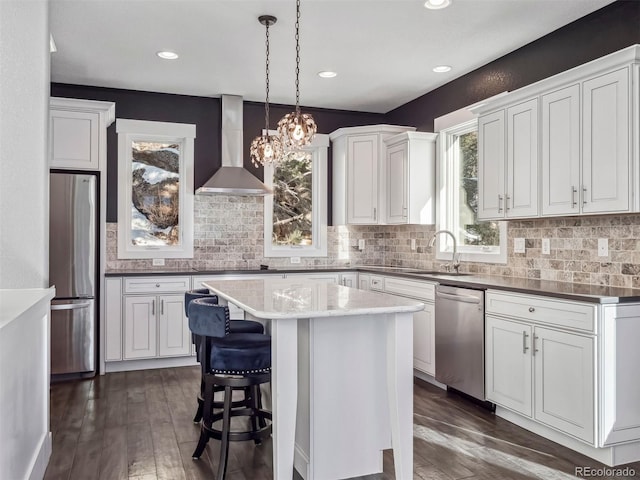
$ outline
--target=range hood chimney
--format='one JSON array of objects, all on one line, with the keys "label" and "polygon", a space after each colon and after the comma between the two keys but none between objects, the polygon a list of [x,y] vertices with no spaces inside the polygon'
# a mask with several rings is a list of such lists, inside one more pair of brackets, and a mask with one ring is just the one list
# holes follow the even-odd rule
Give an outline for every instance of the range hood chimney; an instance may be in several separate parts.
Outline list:
[{"label": "range hood chimney", "polygon": [[202,186],[196,190],[196,194],[215,194],[263,196],[273,192],[243,167],[243,100],[241,96],[229,95],[222,95],[222,121],[221,136],[222,155],[221,159],[222,165],[210,179]]}]

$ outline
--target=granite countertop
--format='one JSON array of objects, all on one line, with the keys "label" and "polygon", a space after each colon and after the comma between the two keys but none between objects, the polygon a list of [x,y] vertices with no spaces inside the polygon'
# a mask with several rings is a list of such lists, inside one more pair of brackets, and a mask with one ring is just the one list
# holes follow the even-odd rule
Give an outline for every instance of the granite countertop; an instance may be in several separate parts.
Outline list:
[{"label": "granite countertop", "polygon": [[640,302],[640,289],[583,284],[512,277],[485,275],[465,273],[457,275],[423,270],[413,268],[370,265],[355,265],[346,267],[329,266],[315,267],[289,267],[264,270],[230,270],[226,269],[214,270],[181,269],[135,270],[114,270],[106,273],[106,277],[123,276],[169,275],[214,275],[271,274],[355,271],[363,273],[388,275],[411,279],[418,279],[436,282],[447,285],[486,290],[495,289],[554,297],[593,303],[623,303]]},{"label": "granite countertop", "polygon": [[204,282],[205,286],[221,297],[235,304],[256,318],[266,319],[309,318],[362,315],[375,315],[389,313],[411,313],[424,309],[424,304],[417,300],[356,289],[330,283],[291,278],[289,279],[259,279],[215,280]]}]

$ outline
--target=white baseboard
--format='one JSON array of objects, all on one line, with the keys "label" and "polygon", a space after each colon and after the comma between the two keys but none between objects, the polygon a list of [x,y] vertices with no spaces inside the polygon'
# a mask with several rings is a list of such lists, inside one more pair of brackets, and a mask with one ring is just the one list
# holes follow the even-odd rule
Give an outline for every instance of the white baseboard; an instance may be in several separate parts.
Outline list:
[{"label": "white baseboard", "polygon": [[414,370],[414,376],[419,379],[445,390],[448,389],[446,385],[439,382],[432,376],[419,370],[415,369]]},{"label": "white baseboard", "polygon": [[52,439],[51,432],[46,432],[41,439],[37,454],[36,454],[29,476],[28,475],[29,480],[40,480],[44,478],[45,473],[52,451]]},{"label": "white baseboard", "polygon": [[195,356],[186,356],[182,357],[160,358],[133,360],[110,362],[106,362],[105,369],[107,373],[138,370],[179,367],[186,366],[194,366],[198,364]]},{"label": "white baseboard", "polygon": [[296,442],[294,450],[294,468],[300,475],[304,480],[313,480],[310,478],[309,465],[310,462],[308,457]]}]

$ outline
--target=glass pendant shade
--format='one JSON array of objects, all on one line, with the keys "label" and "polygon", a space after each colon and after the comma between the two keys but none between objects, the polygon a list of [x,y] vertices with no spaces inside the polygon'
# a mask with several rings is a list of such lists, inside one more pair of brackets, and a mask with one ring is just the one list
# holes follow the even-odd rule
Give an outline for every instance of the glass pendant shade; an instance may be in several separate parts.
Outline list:
[{"label": "glass pendant shade", "polygon": [[252,141],[250,148],[250,155],[252,163],[256,167],[263,165],[270,164],[279,161],[283,155],[283,148],[282,144],[277,136],[265,134],[257,137]]},{"label": "glass pendant shade", "polygon": [[298,149],[310,144],[317,131],[317,126],[313,118],[310,114],[302,113],[295,111],[284,116],[278,123],[278,134],[282,140],[283,146],[286,150]]}]

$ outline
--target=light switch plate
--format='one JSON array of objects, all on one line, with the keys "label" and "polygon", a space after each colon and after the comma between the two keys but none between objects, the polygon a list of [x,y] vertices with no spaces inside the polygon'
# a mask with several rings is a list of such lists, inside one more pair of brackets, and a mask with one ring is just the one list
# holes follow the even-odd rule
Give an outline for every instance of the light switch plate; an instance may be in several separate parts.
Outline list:
[{"label": "light switch plate", "polygon": [[598,256],[603,257],[605,257],[609,255],[608,248],[608,239],[606,238],[599,238],[598,241]]},{"label": "light switch plate", "polygon": [[523,238],[514,238],[514,253],[525,253],[525,239]]},{"label": "light switch plate", "polygon": [[161,258],[154,258],[152,261],[152,265],[155,266],[164,266],[165,264],[165,259]]},{"label": "light switch plate", "polygon": [[300,264],[300,257],[290,257],[290,263],[293,264]]},{"label": "light switch plate", "polygon": [[549,255],[550,253],[550,239],[546,238],[545,238],[543,239],[542,240],[542,254]]},{"label": "light switch plate", "polygon": [[417,250],[416,249],[416,239],[411,239],[410,242],[410,249],[413,251]]},{"label": "light switch plate", "polygon": [[361,252],[362,251],[365,249],[365,240],[363,239],[359,239],[358,242],[358,248]]}]

